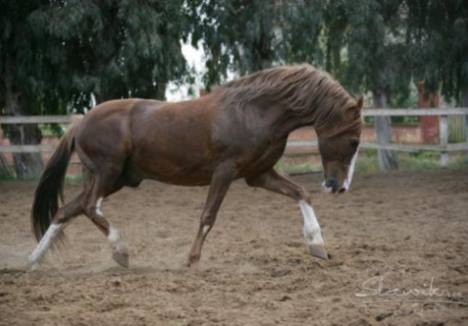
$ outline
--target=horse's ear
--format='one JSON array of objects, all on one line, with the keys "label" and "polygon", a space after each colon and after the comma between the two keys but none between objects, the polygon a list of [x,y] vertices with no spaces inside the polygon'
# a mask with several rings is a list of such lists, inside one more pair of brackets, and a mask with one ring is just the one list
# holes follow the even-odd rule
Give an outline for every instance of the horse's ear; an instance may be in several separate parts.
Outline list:
[{"label": "horse's ear", "polygon": [[356,102],[356,109],[361,110],[363,106],[363,97],[361,96],[359,96]]},{"label": "horse's ear", "polygon": [[347,118],[352,120],[360,118],[363,105],[363,97],[361,96],[356,100],[356,104],[350,107],[346,110],[346,114]]}]

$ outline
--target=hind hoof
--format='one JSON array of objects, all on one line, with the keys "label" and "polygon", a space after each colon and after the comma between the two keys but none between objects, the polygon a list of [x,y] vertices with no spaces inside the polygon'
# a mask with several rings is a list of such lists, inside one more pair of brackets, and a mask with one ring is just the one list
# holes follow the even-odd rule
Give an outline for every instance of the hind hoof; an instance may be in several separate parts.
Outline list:
[{"label": "hind hoof", "polygon": [[186,264],[186,266],[190,268],[191,267],[195,266],[200,260],[200,255],[190,255]]},{"label": "hind hoof", "polygon": [[308,246],[310,255],[326,260],[330,259],[329,258],[329,256],[326,251],[323,245],[319,244],[311,244]]},{"label": "hind hoof", "polygon": [[113,260],[119,264],[121,266],[125,268],[129,268],[129,255],[127,251],[115,251],[112,256]]}]

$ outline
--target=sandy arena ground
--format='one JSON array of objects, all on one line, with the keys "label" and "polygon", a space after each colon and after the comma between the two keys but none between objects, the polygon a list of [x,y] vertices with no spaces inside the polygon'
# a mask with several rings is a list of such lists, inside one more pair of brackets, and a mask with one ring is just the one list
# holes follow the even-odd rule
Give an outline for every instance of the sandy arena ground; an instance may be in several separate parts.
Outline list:
[{"label": "sandy arena ground", "polygon": [[[115,265],[111,258],[110,246],[103,235],[84,217],[77,218],[67,229],[69,244],[60,254],[49,255],[37,272],[25,272],[26,258],[35,245],[30,232],[29,215],[34,183],[0,182],[0,325],[275,325],[468,325],[468,170],[414,173],[401,172],[384,175],[357,176],[351,192],[340,196],[319,193],[320,175],[305,175],[294,179],[312,191],[314,207],[321,223],[332,260],[321,261],[308,255],[302,240],[302,218],[297,204],[287,198],[264,191],[248,188],[243,181],[234,183],[224,202],[216,224],[205,245],[201,262],[196,268],[189,269],[183,266],[196,230],[207,188],[175,187],[147,181],[138,190],[126,189],[104,201],[103,212],[120,229],[131,251],[131,268],[126,270]],[[79,191],[79,186],[67,186],[68,198]]]}]

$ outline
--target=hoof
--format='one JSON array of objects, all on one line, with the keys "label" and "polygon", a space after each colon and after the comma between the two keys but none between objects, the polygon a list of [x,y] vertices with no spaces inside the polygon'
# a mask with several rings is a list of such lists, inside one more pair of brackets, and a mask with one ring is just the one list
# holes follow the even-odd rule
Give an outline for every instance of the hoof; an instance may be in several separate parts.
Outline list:
[{"label": "hoof", "polygon": [[34,271],[38,270],[39,266],[39,263],[33,259],[32,255],[28,257],[28,260],[26,264],[26,270],[30,271]]},{"label": "hoof", "polygon": [[199,262],[200,258],[200,255],[196,255],[198,256],[190,256],[188,259],[187,263],[187,267],[191,267],[195,265]]},{"label": "hoof", "polygon": [[112,256],[113,260],[119,264],[121,266],[125,268],[129,268],[129,255],[127,251],[114,251]]},{"label": "hoof", "polygon": [[308,246],[310,255],[326,260],[330,259],[323,245],[317,244],[312,244]]},{"label": "hoof", "polygon": [[29,261],[26,266],[26,270],[31,272],[36,271],[39,269],[39,264],[34,262]]}]

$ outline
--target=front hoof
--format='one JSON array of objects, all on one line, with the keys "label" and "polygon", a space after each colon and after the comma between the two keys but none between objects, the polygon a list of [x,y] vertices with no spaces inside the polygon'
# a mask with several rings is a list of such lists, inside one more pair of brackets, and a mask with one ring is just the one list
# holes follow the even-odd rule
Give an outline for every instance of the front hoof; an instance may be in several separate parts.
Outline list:
[{"label": "front hoof", "polygon": [[112,256],[113,260],[119,264],[121,266],[125,268],[129,268],[129,255],[127,251],[126,250],[122,250],[120,251],[114,251]]},{"label": "front hoof", "polygon": [[28,263],[26,265],[26,270],[30,272],[33,272],[38,270],[39,268],[39,263],[34,262],[30,261],[28,261]]},{"label": "front hoof", "polygon": [[311,244],[308,246],[310,255],[326,260],[330,259],[329,258],[329,256],[326,251],[323,245],[319,244]]}]

